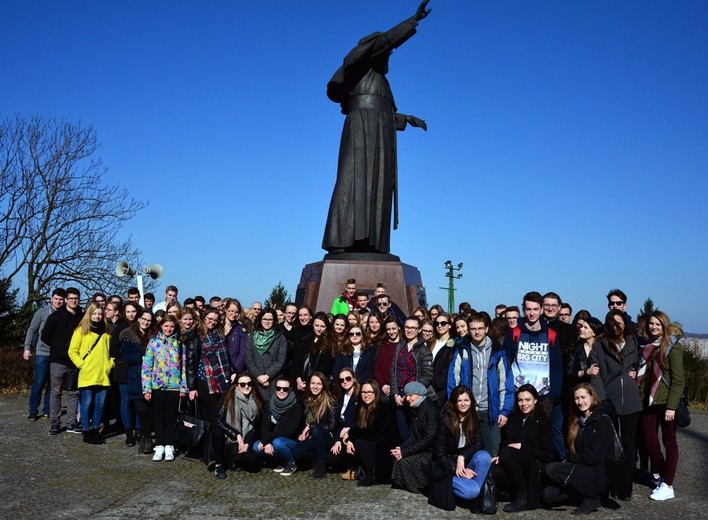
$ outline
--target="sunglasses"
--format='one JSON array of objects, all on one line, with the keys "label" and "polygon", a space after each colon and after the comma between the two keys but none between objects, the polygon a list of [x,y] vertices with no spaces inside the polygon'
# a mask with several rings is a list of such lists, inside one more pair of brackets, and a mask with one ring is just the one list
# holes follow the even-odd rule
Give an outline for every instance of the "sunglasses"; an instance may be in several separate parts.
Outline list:
[{"label": "sunglasses", "polygon": [[254,386],[252,385],[254,384],[250,381],[246,382],[238,382],[238,386],[242,388],[246,388]]},{"label": "sunglasses", "polygon": [[349,336],[362,336],[362,332],[353,331],[349,333]]},{"label": "sunglasses", "polygon": [[349,382],[351,382],[353,378],[351,377],[353,376],[345,376],[339,378],[340,383]]},{"label": "sunglasses", "polygon": [[436,324],[436,326],[445,326],[449,325],[449,322],[447,321],[437,321]]},{"label": "sunglasses", "polygon": [[612,301],[608,302],[608,307],[619,306],[626,304],[624,303],[626,302],[619,300],[621,301]]},{"label": "sunglasses", "polygon": [[285,392],[287,392],[286,393],[290,391],[290,387],[275,386],[276,390],[276,391]]}]

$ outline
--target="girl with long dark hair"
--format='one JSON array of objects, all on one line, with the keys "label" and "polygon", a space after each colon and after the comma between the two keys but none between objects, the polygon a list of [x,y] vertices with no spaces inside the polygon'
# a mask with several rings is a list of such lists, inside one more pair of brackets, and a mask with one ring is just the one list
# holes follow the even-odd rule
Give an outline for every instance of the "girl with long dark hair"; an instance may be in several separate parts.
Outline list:
[{"label": "girl with long dark hair", "polygon": [[254,378],[247,372],[243,372],[236,377],[235,382],[224,395],[221,408],[218,415],[218,425],[225,433],[228,438],[227,445],[232,470],[242,468],[252,472],[257,472],[260,468],[260,461],[257,455],[253,450],[253,446],[259,435],[260,421],[263,405],[259,394],[254,388]]},{"label": "girl with long dark hair", "polygon": [[482,436],[480,422],[476,412],[476,404],[471,390],[462,384],[454,388],[444,408],[442,421],[437,430],[433,446],[432,465],[434,480],[429,498],[431,505],[450,510],[455,508],[454,496],[469,500],[478,496],[491,464],[491,455],[484,450],[484,441]]},{"label": "girl with long dark hair", "polygon": [[515,407],[502,431],[502,441],[499,456],[492,459],[494,463],[492,469],[497,486],[507,489],[514,498],[511,502],[504,507],[504,512],[517,512],[536,509],[541,506],[542,477],[551,452],[551,424],[539,405],[539,393],[533,385],[525,384],[517,389]]}]

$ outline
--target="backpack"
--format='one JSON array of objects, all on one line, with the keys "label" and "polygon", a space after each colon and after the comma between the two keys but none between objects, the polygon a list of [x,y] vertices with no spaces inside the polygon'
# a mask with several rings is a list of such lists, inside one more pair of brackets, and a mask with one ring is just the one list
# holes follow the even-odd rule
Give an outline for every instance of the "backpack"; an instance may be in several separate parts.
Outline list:
[{"label": "backpack", "polygon": [[[547,331],[548,335],[549,343],[549,347],[553,347],[557,336],[556,331],[548,327]],[[514,343],[519,343],[521,331],[519,326],[517,326],[512,329],[513,333],[512,334],[512,339]]]}]

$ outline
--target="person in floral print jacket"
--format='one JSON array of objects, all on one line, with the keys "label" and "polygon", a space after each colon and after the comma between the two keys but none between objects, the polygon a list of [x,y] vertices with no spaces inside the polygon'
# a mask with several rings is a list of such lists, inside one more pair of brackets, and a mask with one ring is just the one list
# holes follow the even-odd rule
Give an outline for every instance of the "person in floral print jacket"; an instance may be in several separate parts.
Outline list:
[{"label": "person in floral print jacket", "polygon": [[155,442],[156,446],[152,461],[159,461],[163,458],[169,461],[174,460],[174,441],[179,402],[179,398],[185,396],[187,392],[184,352],[184,348],[179,339],[176,319],[168,315],[162,320],[158,334],[149,342],[143,358],[142,371],[142,389],[146,401],[151,402],[154,416]]}]

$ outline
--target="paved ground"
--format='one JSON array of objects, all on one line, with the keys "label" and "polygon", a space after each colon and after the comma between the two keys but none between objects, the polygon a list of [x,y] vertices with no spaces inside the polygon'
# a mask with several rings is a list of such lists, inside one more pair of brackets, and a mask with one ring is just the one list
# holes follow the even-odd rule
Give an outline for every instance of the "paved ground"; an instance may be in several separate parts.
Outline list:
[{"label": "paved ground", "polygon": [[[341,481],[337,475],[329,475],[322,481],[311,481],[308,472],[299,472],[290,477],[281,477],[268,469],[258,474],[229,473],[226,481],[217,481],[200,462],[182,457],[173,462],[152,463],[150,456],[136,454],[135,448],[126,448],[123,437],[110,437],[104,446],[83,445],[80,435],[64,433],[55,437],[48,436],[48,420],[26,421],[27,396],[0,396],[0,451],[3,455],[0,480],[0,518],[141,518],[377,518],[469,518],[470,511],[459,508],[454,512],[440,511],[428,505],[424,497],[383,486],[357,488],[354,482]],[[636,484],[634,498],[617,510],[602,509],[590,517],[597,519],[641,518],[645,519],[691,519],[706,518],[708,482],[708,414],[694,414],[693,426],[679,431],[680,464],[675,487],[678,498],[660,503],[649,500],[649,489]],[[522,519],[541,518],[548,519],[569,518],[569,507],[551,511],[540,510],[515,514],[498,513],[497,517]]]}]

